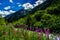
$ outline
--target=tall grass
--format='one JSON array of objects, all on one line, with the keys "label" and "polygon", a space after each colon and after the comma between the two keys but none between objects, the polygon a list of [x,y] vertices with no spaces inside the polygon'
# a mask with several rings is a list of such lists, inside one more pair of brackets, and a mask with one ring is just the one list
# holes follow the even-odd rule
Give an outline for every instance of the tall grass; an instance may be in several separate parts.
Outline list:
[{"label": "tall grass", "polygon": [[[38,31],[29,31],[30,30],[22,29],[22,28],[17,28],[17,29],[12,26],[7,26],[5,25],[5,26],[0,26],[0,40],[58,40],[57,38],[60,37],[59,35],[58,36],[55,36],[52,34],[46,32],[50,32],[48,31],[49,29],[46,31],[45,29],[44,30],[45,30],[45,33],[41,31],[41,32],[38,32]],[[60,40],[60,39],[59,40]]]}]

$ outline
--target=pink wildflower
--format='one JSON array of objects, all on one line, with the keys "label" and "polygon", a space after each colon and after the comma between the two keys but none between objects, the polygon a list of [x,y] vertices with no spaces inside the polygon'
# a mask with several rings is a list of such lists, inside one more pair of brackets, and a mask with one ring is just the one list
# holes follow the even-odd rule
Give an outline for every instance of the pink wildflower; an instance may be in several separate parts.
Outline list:
[{"label": "pink wildflower", "polygon": [[49,40],[50,29],[48,28],[49,29],[45,28],[44,27],[44,31],[46,35],[48,38]]},{"label": "pink wildflower", "polygon": [[5,32],[6,35],[8,35],[8,32]]}]

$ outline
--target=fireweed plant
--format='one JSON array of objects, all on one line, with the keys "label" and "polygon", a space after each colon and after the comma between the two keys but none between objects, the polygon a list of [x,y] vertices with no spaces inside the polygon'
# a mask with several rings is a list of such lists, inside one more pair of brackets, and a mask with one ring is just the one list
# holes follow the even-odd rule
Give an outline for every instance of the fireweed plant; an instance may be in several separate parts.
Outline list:
[{"label": "fireweed plant", "polygon": [[55,34],[57,35],[55,35],[50,33],[50,29],[48,28],[44,28],[44,29],[36,27],[36,30],[34,31],[30,31],[34,29],[30,27],[30,30],[25,29],[21,28],[15,28],[11,25],[9,26],[7,26],[3,27],[2,25],[0,32],[0,40],[60,40],[60,35]]}]

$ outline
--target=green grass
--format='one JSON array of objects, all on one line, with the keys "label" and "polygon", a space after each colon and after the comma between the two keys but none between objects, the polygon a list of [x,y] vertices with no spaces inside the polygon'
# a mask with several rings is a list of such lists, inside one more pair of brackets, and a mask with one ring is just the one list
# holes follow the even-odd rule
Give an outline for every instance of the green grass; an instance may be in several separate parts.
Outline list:
[{"label": "green grass", "polygon": [[[30,31],[25,29],[19,28],[17,28],[17,30],[12,26],[0,26],[0,40],[48,40],[48,36],[47,38],[46,34],[42,33],[39,33],[34,31]],[[53,40],[53,38],[55,36],[51,35],[53,36],[51,39]]]}]

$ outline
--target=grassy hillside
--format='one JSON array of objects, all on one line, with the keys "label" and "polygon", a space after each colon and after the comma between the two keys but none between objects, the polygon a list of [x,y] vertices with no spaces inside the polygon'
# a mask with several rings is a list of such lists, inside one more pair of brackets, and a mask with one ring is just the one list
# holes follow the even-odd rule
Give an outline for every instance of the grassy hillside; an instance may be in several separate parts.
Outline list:
[{"label": "grassy hillside", "polygon": [[[28,15],[26,17],[18,19],[18,20],[13,22],[14,25],[19,24],[21,24],[31,26],[35,28],[35,27],[39,27],[40,28],[41,27],[42,28],[46,27],[51,29],[51,31],[53,31],[57,33],[59,32],[60,28],[60,0],[52,0],[54,1],[50,3],[52,4],[48,6],[50,7],[45,8],[47,9],[42,10],[38,10],[33,13],[35,14],[29,14],[28,12]],[[33,12],[33,11],[32,10],[32,12]]]},{"label": "grassy hillside", "polygon": [[[32,10],[31,12],[34,14],[30,14],[30,12],[29,13],[27,13],[27,16],[24,17],[12,22],[8,22],[4,18],[1,17],[1,15],[0,15],[0,40],[55,40],[55,39],[58,40],[58,38],[60,38],[60,0],[53,0],[53,2],[51,2],[51,4],[48,7],[45,8],[43,7],[44,9],[42,10],[42,9],[36,10],[33,12]],[[12,19],[14,20],[12,17],[11,19],[8,20],[12,20]],[[38,8],[37,6],[36,8]],[[18,18],[19,16],[17,16]],[[16,16],[14,17],[15,18]],[[53,33],[55,33],[53,34]],[[46,6],[46,5],[45,5]],[[31,30],[31,31],[30,30]],[[32,31],[33,30],[33,31]],[[57,33],[57,34],[56,34]],[[55,35],[54,35],[55,34]],[[59,35],[58,34],[59,34]],[[59,40],[60,40],[60,39]]]},{"label": "grassy hillside", "polygon": [[[37,27],[42,28],[47,27],[45,28],[50,28],[52,32],[54,32],[59,33],[60,31],[60,0],[54,0],[50,3],[52,4],[48,6],[50,7],[48,7],[43,10],[40,9],[34,12],[32,10],[33,14],[28,13],[28,15],[15,21],[11,22],[7,22],[6,19],[4,22],[4,18],[0,18],[1,19],[0,22],[0,27],[2,25],[6,25],[11,23],[12,24],[15,26],[15,25],[19,24],[23,25],[27,25],[29,28],[30,26],[36,28]],[[38,7],[37,6],[37,8],[38,8]],[[14,20],[14,19],[13,18],[13,20]]]}]

